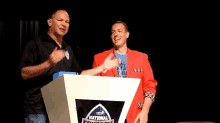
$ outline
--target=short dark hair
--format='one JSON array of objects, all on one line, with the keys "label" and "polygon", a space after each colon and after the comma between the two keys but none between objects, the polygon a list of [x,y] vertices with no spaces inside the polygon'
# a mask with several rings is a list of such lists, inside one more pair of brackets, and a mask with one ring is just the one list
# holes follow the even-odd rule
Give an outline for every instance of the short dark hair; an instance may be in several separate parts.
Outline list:
[{"label": "short dark hair", "polygon": [[56,13],[58,11],[62,10],[67,12],[67,10],[62,8],[57,9],[52,10],[52,13],[51,11],[49,18],[53,18],[53,17]]},{"label": "short dark hair", "polygon": [[114,24],[118,24],[119,23],[123,24],[127,32],[128,32],[128,27],[126,23],[122,21],[115,21],[112,25],[113,27]]}]

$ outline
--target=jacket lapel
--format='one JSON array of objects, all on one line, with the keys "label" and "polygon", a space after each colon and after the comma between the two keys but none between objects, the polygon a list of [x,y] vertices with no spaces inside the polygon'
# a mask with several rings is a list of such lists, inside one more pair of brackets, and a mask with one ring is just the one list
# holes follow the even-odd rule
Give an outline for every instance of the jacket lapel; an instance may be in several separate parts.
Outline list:
[{"label": "jacket lapel", "polygon": [[134,55],[133,51],[128,48],[127,51],[127,78],[131,77],[131,73],[132,69],[133,66],[135,61],[133,57],[134,57]]}]

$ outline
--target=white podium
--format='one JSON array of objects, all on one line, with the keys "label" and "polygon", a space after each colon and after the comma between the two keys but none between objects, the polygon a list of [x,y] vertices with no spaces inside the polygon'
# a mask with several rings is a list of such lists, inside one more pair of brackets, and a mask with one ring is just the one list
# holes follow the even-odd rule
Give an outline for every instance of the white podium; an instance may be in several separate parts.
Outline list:
[{"label": "white podium", "polygon": [[[76,75],[64,74],[58,78],[41,88],[42,93],[44,101],[48,115],[50,123],[79,123],[99,122],[120,123],[124,123],[127,114],[130,106],[135,94],[140,82],[140,79],[132,78],[126,78],[110,77],[98,76]],[[79,109],[81,109],[85,112],[81,113]],[[122,108],[118,112],[117,108]],[[118,116],[114,115],[117,114]]]}]

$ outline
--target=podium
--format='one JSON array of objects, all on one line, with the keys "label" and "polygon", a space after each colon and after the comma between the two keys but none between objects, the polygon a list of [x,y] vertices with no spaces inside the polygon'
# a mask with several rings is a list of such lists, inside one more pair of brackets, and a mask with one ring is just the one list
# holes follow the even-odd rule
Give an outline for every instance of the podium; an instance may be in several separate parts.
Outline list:
[{"label": "podium", "polygon": [[55,79],[45,86],[41,88],[41,90],[46,108],[48,115],[50,123],[93,123],[97,122],[112,123],[124,123],[126,116],[140,82],[140,79],[134,78],[121,78],[115,77],[95,76],[79,75],[63,74],[63,75]]}]

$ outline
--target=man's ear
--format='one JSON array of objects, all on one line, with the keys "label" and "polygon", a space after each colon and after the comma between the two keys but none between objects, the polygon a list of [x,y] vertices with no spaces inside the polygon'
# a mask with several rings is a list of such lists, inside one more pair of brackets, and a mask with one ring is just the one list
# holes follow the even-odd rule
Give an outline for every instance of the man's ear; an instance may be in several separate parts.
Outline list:
[{"label": "man's ear", "polygon": [[131,33],[127,32],[126,37],[128,38],[130,34]]},{"label": "man's ear", "polygon": [[47,19],[48,26],[51,26],[52,24],[52,19],[50,18]]}]

